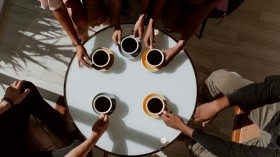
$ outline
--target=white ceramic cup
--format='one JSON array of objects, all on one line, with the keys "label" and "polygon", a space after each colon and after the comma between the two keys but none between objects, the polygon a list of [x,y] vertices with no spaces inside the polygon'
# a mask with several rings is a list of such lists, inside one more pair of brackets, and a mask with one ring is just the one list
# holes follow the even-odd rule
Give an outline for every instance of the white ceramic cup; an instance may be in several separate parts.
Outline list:
[{"label": "white ceramic cup", "polygon": [[157,49],[151,49],[147,52],[146,57],[146,59],[147,63],[158,68],[161,68],[163,64],[165,59],[165,55],[164,54],[161,50]]},{"label": "white ceramic cup", "polygon": [[136,38],[132,35],[131,35],[124,37],[121,41],[120,46],[120,50],[125,56],[129,58],[132,57],[137,57],[139,54],[141,50],[141,41],[137,38]]},{"label": "white ceramic cup", "polygon": [[100,93],[96,95],[93,100],[92,105],[93,110],[98,114],[105,114],[109,115],[112,114],[115,108],[116,104],[115,99],[113,95],[108,93]]},{"label": "white ceramic cup", "polygon": [[100,48],[96,50],[92,53],[91,59],[92,63],[95,67],[102,68],[104,68],[109,65],[110,61],[111,61],[111,57],[109,53],[105,50],[101,48]]}]

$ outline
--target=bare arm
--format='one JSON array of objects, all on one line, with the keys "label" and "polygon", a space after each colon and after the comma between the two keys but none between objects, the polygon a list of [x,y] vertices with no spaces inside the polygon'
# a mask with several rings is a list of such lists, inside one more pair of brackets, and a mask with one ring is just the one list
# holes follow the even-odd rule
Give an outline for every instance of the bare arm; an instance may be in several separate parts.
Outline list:
[{"label": "bare arm", "polygon": [[144,31],[144,23],[145,17],[147,13],[147,9],[149,5],[150,1],[151,0],[141,0],[141,10],[140,15],[136,23],[135,24],[133,34],[135,37],[139,37],[141,40],[142,36],[142,35]]},{"label": "bare arm", "polygon": [[112,36],[112,40],[115,44],[119,44],[121,40],[122,36],[122,32],[120,24],[120,14],[121,4],[121,0],[110,0],[110,7],[113,20],[114,24],[115,30]]},{"label": "bare arm", "polygon": [[18,81],[19,80],[15,81],[7,88],[5,93],[4,98],[8,99],[12,102],[8,102],[5,100],[1,101],[0,106],[0,115],[6,111],[11,108],[10,103],[13,105],[18,105],[27,95],[30,91],[30,89],[26,89],[23,93],[20,93],[21,87],[24,82],[25,82],[24,80]]},{"label": "bare arm", "polygon": [[209,2],[209,0],[205,0],[193,13],[192,18],[191,16],[190,20],[185,20],[185,22],[182,28],[181,37],[179,41],[175,47],[168,49],[164,51],[166,54],[166,63],[169,63],[184,47],[187,42],[196,32],[196,31],[212,9],[216,6],[218,5],[218,3],[222,0],[213,0],[213,2]]},{"label": "bare arm", "polygon": [[92,132],[90,136],[81,144],[75,148],[66,155],[66,157],[86,157],[86,156],[92,148],[97,142],[98,140],[102,135],[108,127],[109,123],[109,120],[107,115],[101,115],[97,121],[93,126],[92,128]]},{"label": "bare arm", "polygon": [[4,101],[1,101],[0,106],[0,115],[9,109],[10,107],[8,103]]},{"label": "bare arm", "polygon": [[154,43],[153,44],[154,40],[154,25],[159,16],[163,9],[165,2],[165,0],[157,0],[155,3],[155,8],[154,6],[153,11],[150,19],[149,20],[149,21],[145,35],[144,40],[145,44],[148,49],[148,47],[152,48]]},{"label": "bare arm", "polygon": [[54,16],[59,22],[71,40],[76,46],[76,50],[79,64],[81,63],[86,66],[89,67],[90,65],[85,61],[83,57],[86,57],[89,61],[90,59],[77,34],[75,30],[74,26],[68,13],[65,5],[63,4],[57,9],[52,11]]}]

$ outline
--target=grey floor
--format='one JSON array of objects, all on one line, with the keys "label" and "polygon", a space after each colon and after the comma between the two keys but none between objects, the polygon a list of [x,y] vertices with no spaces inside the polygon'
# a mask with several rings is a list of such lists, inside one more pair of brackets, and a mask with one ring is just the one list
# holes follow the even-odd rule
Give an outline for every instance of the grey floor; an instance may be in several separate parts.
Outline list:
[{"label": "grey floor", "polygon": [[[199,39],[197,36],[193,36],[185,47],[193,62],[199,83],[213,71],[219,69],[224,68],[232,70],[253,81],[260,81],[266,76],[280,73],[280,0],[246,0],[236,11],[229,15],[218,25],[219,19],[209,19],[207,23],[203,37]],[[53,105],[56,99],[59,95],[63,95],[63,86],[66,70],[71,58],[75,53],[71,42],[59,24],[53,17],[50,11],[41,9],[39,1],[29,0],[7,0],[1,11],[0,36],[0,94],[3,95],[6,87],[13,81],[17,79],[24,79],[34,82],[39,88],[41,93],[48,102]],[[210,124],[207,128],[225,138],[230,139],[232,126],[232,109],[227,109],[219,115],[217,119]],[[166,156],[187,157],[188,155],[186,147],[183,141],[176,141],[170,146],[162,151]],[[96,149],[96,156],[102,156],[102,152]],[[179,39],[179,34],[170,34],[176,38]],[[0,7],[2,7],[3,0],[1,0]],[[159,22],[158,26],[162,27]],[[135,17],[130,20],[135,20]]]}]

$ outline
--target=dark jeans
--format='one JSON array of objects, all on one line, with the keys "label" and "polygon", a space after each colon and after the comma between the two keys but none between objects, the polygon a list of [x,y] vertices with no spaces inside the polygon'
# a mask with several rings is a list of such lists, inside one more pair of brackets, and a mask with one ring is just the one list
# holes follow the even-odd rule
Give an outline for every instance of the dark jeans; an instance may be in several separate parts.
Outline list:
[{"label": "dark jeans", "polygon": [[56,133],[61,137],[64,137],[65,135],[66,124],[57,111],[55,110],[43,99],[35,85],[30,82],[24,82],[21,89],[21,92],[28,88],[30,89],[30,92],[21,103],[17,105],[5,112],[0,115],[0,156],[3,157],[7,156],[12,157],[24,156],[25,151],[24,150],[24,146],[28,124],[30,114],[37,118],[47,125]]}]

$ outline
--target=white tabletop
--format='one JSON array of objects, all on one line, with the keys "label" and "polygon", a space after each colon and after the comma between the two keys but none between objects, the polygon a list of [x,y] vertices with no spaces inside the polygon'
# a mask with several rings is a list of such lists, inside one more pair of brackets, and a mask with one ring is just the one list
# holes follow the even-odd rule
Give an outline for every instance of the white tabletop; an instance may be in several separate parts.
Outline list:
[{"label": "white tabletop", "polygon": [[[117,46],[112,43],[111,37],[114,29],[110,27],[99,32],[88,40],[84,46],[89,54],[98,47],[108,47],[114,54],[115,60],[112,67],[108,71],[103,72],[91,69],[85,67],[79,68],[76,54],[72,59],[67,72],[65,82],[65,94],[70,113],[76,125],[79,129],[86,137],[90,135],[92,126],[99,116],[92,110],[92,100],[97,93],[105,92],[113,94],[116,98],[116,109],[109,117],[110,121],[109,128],[97,142],[96,146],[104,150],[117,155],[125,155],[129,156],[150,154],[160,150],[169,145],[180,133],[180,132],[166,126],[162,120],[149,117],[145,114],[142,108],[142,102],[145,97],[152,93],[157,93],[161,94],[167,99],[168,109],[182,117],[187,122],[191,116],[195,107],[197,90],[196,77],[192,64],[187,54],[183,51],[178,54],[168,66],[164,67],[160,71],[153,73],[144,68],[141,62],[141,54],[146,49],[142,41],[142,51],[138,57],[134,59],[128,59],[121,55]],[[176,41],[163,32],[159,30],[159,34],[155,36],[155,47],[159,49],[166,49],[176,45]],[[133,24],[122,25],[123,36],[130,34],[134,26]]]}]

